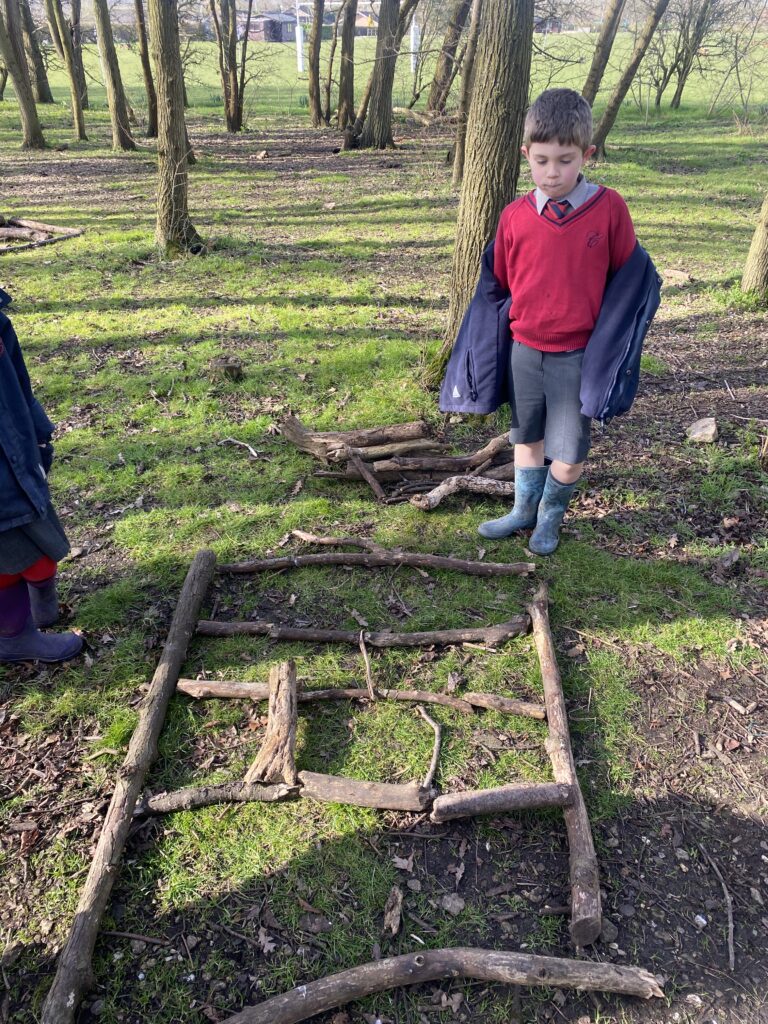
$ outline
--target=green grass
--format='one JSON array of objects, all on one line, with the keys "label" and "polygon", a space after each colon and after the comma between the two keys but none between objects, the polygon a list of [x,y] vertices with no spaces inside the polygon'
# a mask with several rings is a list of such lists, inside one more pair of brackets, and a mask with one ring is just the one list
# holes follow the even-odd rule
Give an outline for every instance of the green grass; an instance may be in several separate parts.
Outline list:
[{"label": "green grass", "polygon": [[[333,157],[329,149],[295,167],[308,127],[290,47],[273,52],[276,67],[252,90],[246,136],[232,149],[222,130],[212,49],[190,80],[190,125],[200,158],[190,177],[192,217],[214,247],[205,258],[163,262],[153,254],[154,159],[150,145],[129,156],[111,154],[101,87],[93,83],[88,142],[41,154],[21,154],[14,103],[0,106],[0,161],[7,188],[2,212],[86,227],[82,238],[0,262],[0,282],[15,296],[14,317],[37,394],[59,426],[52,490],[73,542],[87,551],[62,565],[62,591],[92,646],[92,660],[46,673],[0,667],[0,688],[32,742],[82,726],[83,736],[63,787],[82,786],[94,802],[108,794],[135,721],[137,699],[154,669],[176,595],[194,551],[209,545],[223,561],[273,551],[292,528],[337,535],[357,531],[385,545],[477,558],[477,522],[500,511],[498,502],[452,499],[427,516],[408,506],[375,506],[366,487],[315,477],[315,464],[276,437],[274,427],[289,410],[321,430],[426,418],[435,428],[441,423],[434,398],[419,385],[424,358],[439,342],[447,301],[456,204],[444,162],[447,134],[406,140],[390,169],[357,153]],[[733,423],[734,443],[702,450],[683,444],[671,453],[682,476],[672,494],[657,462],[670,446],[650,425],[630,420],[618,430],[647,430],[649,461],[613,462],[603,494],[624,516],[580,516],[559,552],[538,571],[551,585],[553,628],[560,653],[581,633],[586,655],[561,662],[585,797],[596,823],[632,797],[645,665],[749,662],[763,656],[738,643],[749,601],[737,588],[711,580],[712,567],[729,543],[694,530],[678,497],[700,503],[713,530],[736,504],[765,508],[759,424]],[[399,874],[371,845],[392,820],[367,809],[289,803],[208,809],[169,817],[134,841],[107,924],[116,930],[171,936],[226,920],[234,930],[255,934],[247,910],[267,903],[289,937],[303,914],[296,892],[333,922],[318,949],[278,937],[278,952],[253,955],[258,986],[242,978],[235,991],[210,987],[241,972],[242,948],[206,940],[182,962],[161,949],[141,980],[124,944],[99,943],[95,962],[105,1024],[122,1020],[129,991],[131,1017],[156,1024],[187,1019],[192,998],[229,1010],[313,976],[371,959],[388,893]],[[696,338],[714,344],[724,315],[743,315],[759,337],[762,312],[735,291],[765,187],[763,127],[739,135],[728,111],[706,118],[707,81],[693,81],[682,111],[645,114],[627,104],[609,141],[610,159],[589,175],[626,195],[641,239],[660,267],[687,270],[693,284],[667,288],[659,327],[672,333],[696,316]],[[303,570],[287,574],[218,580],[204,611],[234,618],[273,613],[352,630],[363,616],[372,628],[431,629],[507,619],[530,595],[530,582],[393,570]],[[298,768],[387,781],[421,779],[429,763],[433,733],[409,705],[302,704]],[[257,752],[260,733],[247,727],[252,708],[227,700],[196,704],[174,698],[149,782],[153,791],[240,777]],[[550,778],[542,724],[489,712],[470,718],[436,707],[444,734],[438,781],[445,788]],[[518,638],[497,651],[373,652],[375,683],[442,691],[457,674],[462,689],[541,698],[540,674],[531,638]],[[364,671],[357,651],[237,638],[193,641],[183,673],[265,682],[271,665],[290,655],[307,687],[361,685]],[[22,962],[32,974],[40,968],[41,921],[55,922],[45,945],[63,940],[88,860],[90,831],[42,843],[29,860],[35,883],[18,940],[30,944]],[[473,899],[457,919],[437,915],[427,896],[417,906],[436,928],[429,946],[487,937],[481,902]],[[51,144],[70,141],[61,74],[53,77],[58,106],[42,113]],[[528,943],[537,952],[556,950],[563,940],[563,921],[544,917]],[[674,344],[658,352],[652,336],[642,366],[649,379],[673,374]],[[507,1021],[514,1001],[467,992],[483,1021]],[[211,368],[212,359],[231,350],[244,361],[244,380],[234,384]],[[615,553],[605,542],[631,539],[641,527],[650,537],[643,558]],[[141,111],[138,62],[120,49],[131,101]],[[517,560],[525,556],[520,539],[489,547],[485,558]],[[658,518],[669,507],[687,558],[669,558],[669,523]],[[753,567],[768,567],[764,526],[745,555]],[[510,749],[490,757],[487,733],[503,733]],[[265,147],[290,155],[256,164],[247,157]],[[463,425],[455,433],[461,447],[474,447],[476,427]],[[21,808],[18,796],[0,811],[4,826]],[[407,75],[400,69],[395,102],[407,102]],[[18,882],[16,858],[6,855],[1,871]],[[407,929],[385,953],[412,948]],[[255,460],[225,438],[248,442],[260,455]],[[562,77],[564,85],[584,76],[578,65]]]}]

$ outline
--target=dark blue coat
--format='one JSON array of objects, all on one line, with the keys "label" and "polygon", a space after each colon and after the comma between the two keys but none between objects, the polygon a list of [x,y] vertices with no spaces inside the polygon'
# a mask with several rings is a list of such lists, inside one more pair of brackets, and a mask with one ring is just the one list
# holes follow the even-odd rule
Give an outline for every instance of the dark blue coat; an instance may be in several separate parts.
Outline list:
[{"label": "dark blue coat", "polygon": [[41,464],[53,449],[43,450],[38,446],[49,443],[54,427],[33,395],[30,382],[17,337],[10,320],[3,310],[12,299],[0,288],[0,532],[18,526],[26,524],[45,515],[49,496],[45,473]]},{"label": "dark blue coat", "polygon": [[[599,315],[584,354],[580,397],[583,414],[604,422],[630,409],[637,390],[643,341],[660,301],[660,279],[647,252],[638,243],[627,263],[614,274],[606,288]],[[466,312],[450,357],[440,394],[440,411],[485,414],[493,412],[509,400],[511,382],[509,378],[509,308],[512,298],[493,275],[493,242],[483,252],[480,278],[476,292]]]},{"label": "dark blue coat", "polygon": [[491,413],[509,400],[510,328],[509,319],[510,293],[500,285],[493,272],[495,243],[491,242],[482,253],[480,277],[475,294],[466,311],[453,347],[440,393],[439,405],[440,411],[482,414]]}]

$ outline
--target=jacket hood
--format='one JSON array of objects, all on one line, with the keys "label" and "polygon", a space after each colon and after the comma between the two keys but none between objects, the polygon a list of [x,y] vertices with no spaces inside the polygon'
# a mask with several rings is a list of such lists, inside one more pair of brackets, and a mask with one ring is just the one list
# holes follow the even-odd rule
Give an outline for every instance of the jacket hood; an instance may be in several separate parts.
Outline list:
[{"label": "jacket hood", "polygon": [[12,301],[11,296],[0,287],[0,310],[9,305]]}]

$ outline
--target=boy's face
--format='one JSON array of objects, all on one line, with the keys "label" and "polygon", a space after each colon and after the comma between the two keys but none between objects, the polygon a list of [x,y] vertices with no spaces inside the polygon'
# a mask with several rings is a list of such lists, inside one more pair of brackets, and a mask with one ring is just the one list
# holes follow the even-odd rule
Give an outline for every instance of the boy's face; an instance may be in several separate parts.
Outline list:
[{"label": "boy's face", "polygon": [[576,145],[562,146],[557,140],[546,143],[532,143],[528,146],[522,146],[521,150],[530,165],[533,181],[549,199],[558,199],[564,197],[575,187],[583,164],[595,153],[595,146],[590,146],[584,152]]}]

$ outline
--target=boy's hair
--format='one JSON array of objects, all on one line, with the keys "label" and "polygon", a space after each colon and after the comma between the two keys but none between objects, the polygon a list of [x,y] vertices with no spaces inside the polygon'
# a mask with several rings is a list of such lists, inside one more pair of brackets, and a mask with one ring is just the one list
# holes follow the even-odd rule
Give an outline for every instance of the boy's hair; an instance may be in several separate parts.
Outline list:
[{"label": "boy's hair", "polygon": [[584,152],[590,145],[592,138],[592,111],[586,100],[576,91],[565,88],[549,89],[540,94],[530,107],[527,113],[524,126],[524,143],[527,147],[532,143],[549,143],[556,139],[561,146],[576,145]]}]

